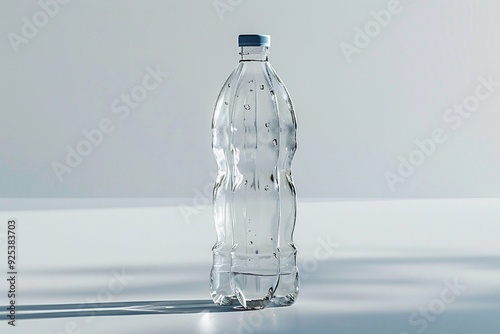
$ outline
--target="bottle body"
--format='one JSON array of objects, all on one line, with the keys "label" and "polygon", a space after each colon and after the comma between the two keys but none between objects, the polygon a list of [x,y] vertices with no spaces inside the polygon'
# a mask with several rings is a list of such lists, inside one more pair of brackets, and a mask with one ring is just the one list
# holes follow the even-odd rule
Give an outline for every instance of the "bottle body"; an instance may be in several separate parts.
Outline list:
[{"label": "bottle body", "polygon": [[213,248],[214,260],[211,277],[212,297],[216,303],[226,305],[233,303],[236,299],[244,308],[263,308],[271,302],[277,305],[291,305],[298,294],[298,275],[296,263],[296,251],[293,241],[293,230],[295,225],[296,197],[291,171],[291,163],[296,147],[296,122],[292,103],[285,87],[267,60],[268,47],[241,47],[242,59],[223,87],[216,104],[212,125],[213,135],[212,145],[218,168],[218,177],[214,189],[213,207],[217,236],[217,241]]}]

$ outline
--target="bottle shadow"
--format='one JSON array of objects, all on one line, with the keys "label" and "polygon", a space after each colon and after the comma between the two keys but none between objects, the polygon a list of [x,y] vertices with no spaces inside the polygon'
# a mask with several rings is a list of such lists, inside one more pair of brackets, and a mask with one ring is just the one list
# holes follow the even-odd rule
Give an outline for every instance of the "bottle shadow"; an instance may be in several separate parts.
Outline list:
[{"label": "bottle shadow", "polygon": [[122,302],[96,303],[68,304],[25,305],[20,305],[16,307],[16,319],[41,319],[56,318],[79,317],[118,316],[147,315],[156,314],[178,314],[201,313],[228,312],[232,312],[245,311],[241,306],[222,306],[214,304],[210,298],[205,300],[180,300],[158,301],[136,301]]}]

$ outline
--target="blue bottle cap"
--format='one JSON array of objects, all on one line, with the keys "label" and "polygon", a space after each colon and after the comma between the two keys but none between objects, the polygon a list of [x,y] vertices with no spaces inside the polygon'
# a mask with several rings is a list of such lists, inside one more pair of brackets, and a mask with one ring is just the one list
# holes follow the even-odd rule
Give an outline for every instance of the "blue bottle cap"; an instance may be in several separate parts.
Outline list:
[{"label": "blue bottle cap", "polygon": [[252,34],[246,34],[242,35],[239,35],[238,40],[238,45],[239,47],[250,46],[265,46],[269,47],[270,45],[270,36],[268,35]]}]

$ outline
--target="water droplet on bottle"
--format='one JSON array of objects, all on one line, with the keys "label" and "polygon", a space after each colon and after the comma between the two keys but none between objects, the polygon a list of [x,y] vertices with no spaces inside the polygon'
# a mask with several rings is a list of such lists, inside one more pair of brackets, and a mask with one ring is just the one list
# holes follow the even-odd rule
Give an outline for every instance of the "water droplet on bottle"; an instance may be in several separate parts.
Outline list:
[{"label": "water droplet on bottle", "polygon": [[275,253],[273,253],[273,255],[276,259],[277,258],[277,254]]},{"label": "water droplet on bottle", "polygon": [[272,241],[273,241],[273,238],[269,239]]},{"label": "water droplet on bottle", "polygon": [[271,182],[274,182],[274,176],[272,173],[270,177]]},{"label": "water droplet on bottle", "polygon": [[244,183],[244,185],[247,185],[248,181],[249,180],[245,180]]},{"label": "water droplet on bottle", "polygon": [[251,92],[253,92],[253,89],[248,90]]},{"label": "water droplet on bottle", "polygon": [[249,80],[248,83],[253,83],[253,80]]},{"label": "water droplet on bottle", "polygon": [[262,90],[264,90],[264,86],[265,87],[262,83],[260,86],[261,91]]},{"label": "water droplet on bottle", "polygon": [[229,89],[231,86],[231,84],[229,82],[228,85]]},{"label": "water droplet on bottle", "polygon": [[255,254],[258,254],[259,253],[257,249],[255,252]]},{"label": "water droplet on bottle", "polygon": [[250,244],[253,245],[253,241],[250,241]]},{"label": "water droplet on bottle", "polygon": [[269,127],[270,125],[269,121],[268,123],[267,121],[265,124],[265,127]]},{"label": "water droplet on bottle", "polygon": [[266,191],[270,188],[269,187],[267,184],[264,188],[265,192]]},{"label": "water droplet on bottle", "polygon": [[273,95],[275,95],[274,90],[270,90],[270,94]]},{"label": "water droplet on bottle", "polygon": [[245,104],[244,107],[244,109],[248,111],[249,110],[251,109],[250,106],[251,105]]},{"label": "water droplet on bottle", "polygon": [[228,104],[227,100],[226,102],[224,102],[225,105],[229,105]]},{"label": "water droplet on bottle", "polygon": [[276,145],[277,145],[277,139],[273,139],[273,144]]}]

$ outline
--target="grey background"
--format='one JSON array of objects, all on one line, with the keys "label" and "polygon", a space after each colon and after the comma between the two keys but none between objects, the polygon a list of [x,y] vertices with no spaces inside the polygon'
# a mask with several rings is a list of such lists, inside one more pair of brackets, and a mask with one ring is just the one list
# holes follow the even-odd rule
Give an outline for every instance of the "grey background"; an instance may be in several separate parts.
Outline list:
[{"label": "grey background", "polygon": [[[144,197],[193,198],[207,193],[217,168],[210,147],[211,136],[210,125],[214,103],[221,86],[238,61],[236,41],[238,33],[266,33],[272,36],[271,61],[290,91],[297,111],[299,148],[294,163],[294,174],[300,197],[491,197],[500,195],[500,142],[499,121],[500,89],[494,93],[455,131],[442,119],[444,111],[473,93],[480,77],[491,75],[500,82],[500,3],[493,1],[401,1],[402,11],[348,63],[341,51],[341,42],[353,44],[356,27],[363,27],[373,19],[370,12],[386,9],[389,1],[239,1],[221,0],[227,11],[218,14],[215,1],[96,1],[73,1],[59,6],[59,10],[16,54],[9,40],[9,33],[21,34],[23,16],[31,20],[41,7],[36,1],[0,1],[0,172],[0,197]],[[54,161],[64,163],[67,145],[74,147],[84,138],[81,130],[95,128],[103,118],[111,119],[116,128],[79,165],[59,181],[51,166]],[[399,156],[408,157],[416,148],[414,141],[429,138],[435,127],[443,127],[449,138],[392,192],[384,177],[385,172],[396,172]],[[148,67],[159,67],[170,75],[125,119],[120,120],[110,107],[112,102],[142,82]]]}]

